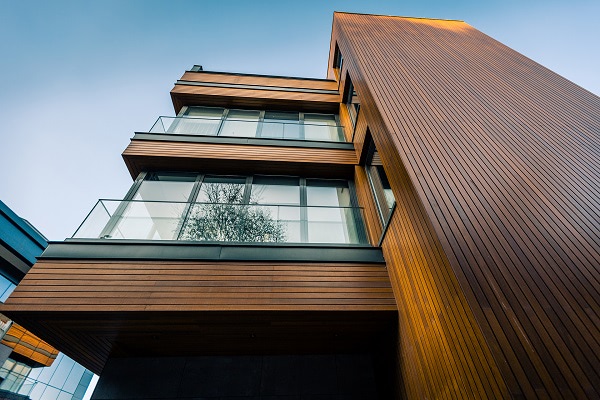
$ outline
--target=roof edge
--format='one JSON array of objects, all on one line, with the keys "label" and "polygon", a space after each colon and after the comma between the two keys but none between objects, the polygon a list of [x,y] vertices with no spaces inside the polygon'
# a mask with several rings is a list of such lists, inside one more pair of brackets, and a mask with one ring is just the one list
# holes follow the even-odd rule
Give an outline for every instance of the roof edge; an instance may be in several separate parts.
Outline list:
[{"label": "roof edge", "polygon": [[360,15],[380,17],[388,17],[408,19],[430,20],[447,21],[460,22],[467,23],[463,20],[455,19],[433,18],[422,17],[402,16],[382,14],[374,14],[354,12],[338,11],[334,11],[334,17],[336,13],[337,14],[347,14]]}]

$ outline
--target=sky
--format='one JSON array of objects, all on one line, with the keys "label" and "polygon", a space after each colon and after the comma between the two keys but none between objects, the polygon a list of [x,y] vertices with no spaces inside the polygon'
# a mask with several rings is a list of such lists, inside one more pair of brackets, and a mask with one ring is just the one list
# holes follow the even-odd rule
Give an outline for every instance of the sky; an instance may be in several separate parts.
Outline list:
[{"label": "sky", "polygon": [[133,182],[120,155],[136,131],[148,131],[159,115],[175,115],[169,93],[178,78],[196,63],[208,70],[325,78],[333,11],[341,11],[463,20],[478,29],[596,94],[600,95],[600,23],[600,1],[509,0],[469,1],[358,1],[352,0],[246,1],[52,1],[0,0],[0,198],[19,215],[27,219],[51,240],[61,240],[72,235],[99,198],[120,200]]}]

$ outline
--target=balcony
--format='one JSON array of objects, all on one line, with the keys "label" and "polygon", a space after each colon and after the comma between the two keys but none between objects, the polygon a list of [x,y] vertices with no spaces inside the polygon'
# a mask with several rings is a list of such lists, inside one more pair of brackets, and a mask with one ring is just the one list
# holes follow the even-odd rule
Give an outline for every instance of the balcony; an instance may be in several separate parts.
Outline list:
[{"label": "balcony", "polygon": [[205,136],[213,136],[274,139],[318,141],[329,142],[346,142],[342,126],[336,125],[327,120],[322,123],[309,123],[296,121],[286,122],[249,119],[197,117],[186,116],[182,117],[170,117],[160,116],[150,130],[150,133],[165,134],[175,134]]},{"label": "balcony", "polygon": [[355,244],[367,244],[363,223],[361,208],[355,207],[307,206],[195,202],[184,202],[99,200],[72,237],[78,239],[123,239],[216,242],[255,243]]}]

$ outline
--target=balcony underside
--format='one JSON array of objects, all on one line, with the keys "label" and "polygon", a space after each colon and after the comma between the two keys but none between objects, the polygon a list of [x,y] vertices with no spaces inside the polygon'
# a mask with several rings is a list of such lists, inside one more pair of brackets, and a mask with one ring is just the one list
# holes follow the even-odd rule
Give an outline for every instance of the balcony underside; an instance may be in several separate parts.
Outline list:
[{"label": "balcony underside", "polygon": [[386,269],[381,263],[255,261],[251,262],[185,261],[126,261],[62,260],[42,259],[32,269],[3,307],[4,312],[92,371],[100,373],[109,356],[173,356],[227,354],[294,354],[354,350],[368,344],[393,325],[397,317],[395,302]]},{"label": "balcony underside", "polygon": [[366,311],[148,311],[120,311],[98,312],[76,311],[17,311],[10,313],[29,327],[41,332],[62,351],[96,374],[100,374],[109,357],[148,357],[220,355],[319,354],[368,351],[382,337],[391,331],[397,319],[395,308],[386,310]]}]

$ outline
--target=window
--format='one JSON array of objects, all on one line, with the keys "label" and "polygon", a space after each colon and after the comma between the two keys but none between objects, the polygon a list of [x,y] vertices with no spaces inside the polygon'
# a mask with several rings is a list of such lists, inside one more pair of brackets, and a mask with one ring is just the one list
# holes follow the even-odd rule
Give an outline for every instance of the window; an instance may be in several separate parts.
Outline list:
[{"label": "window", "polygon": [[119,205],[115,212],[116,218],[111,218],[112,222],[107,225],[102,236],[113,238],[131,238],[163,240],[169,240],[176,239],[175,233],[178,229],[182,218],[186,210],[186,205],[195,183],[196,174],[148,173],[143,180],[137,183],[137,190],[132,199]]},{"label": "window", "polygon": [[[395,203],[395,199],[387,177],[385,172],[378,152],[373,142],[371,142],[369,146],[368,153],[365,166],[368,178],[376,201],[380,216],[384,224],[386,223],[390,216],[393,207]],[[366,135],[370,135],[368,131]]]},{"label": "window", "polygon": [[243,137],[255,137],[257,130],[260,117],[260,111],[252,110],[228,110],[228,112],[223,123],[220,134],[224,136]]},{"label": "window", "polygon": [[336,44],[333,63],[333,68],[336,79],[339,81],[341,75],[343,64],[343,58],[341,53],[337,44]]},{"label": "window", "polygon": [[186,107],[182,114],[186,118],[174,118],[169,126],[166,133],[171,133],[188,134],[212,136],[217,135],[225,109],[221,108],[205,107]]},{"label": "window", "polygon": [[354,128],[355,127],[360,107],[360,104],[357,92],[356,91],[352,82],[348,75],[347,80],[347,90],[345,96],[345,103],[348,110],[351,122]]},{"label": "window", "polygon": [[212,107],[186,106],[181,111],[177,117],[160,117],[151,129],[150,133],[182,134],[208,136],[253,137],[272,139],[329,141],[341,142],[345,141],[342,128],[338,123],[339,117],[334,114],[307,113],[291,111],[247,110]]},{"label": "window", "polygon": [[342,131],[338,125],[336,115],[330,114],[309,114],[307,112],[304,116],[304,137],[306,140],[327,141],[334,141],[341,142],[345,140]]},{"label": "window", "polygon": [[265,110],[262,128],[259,134],[260,137],[272,138],[295,139],[301,139],[299,112],[266,111]]},{"label": "window", "polygon": [[[359,210],[350,182],[344,180],[326,179],[309,179],[300,177],[256,175],[252,176],[233,176],[186,173],[142,173],[124,201],[118,201],[116,206],[106,206],[106,199],[100,202],[104,210],[114,210],[102,231],[101,238],[124,239],[253,242],[320,243],[365,243],[366,239]],[[90,232],[85,221],[78,232]]]}]

